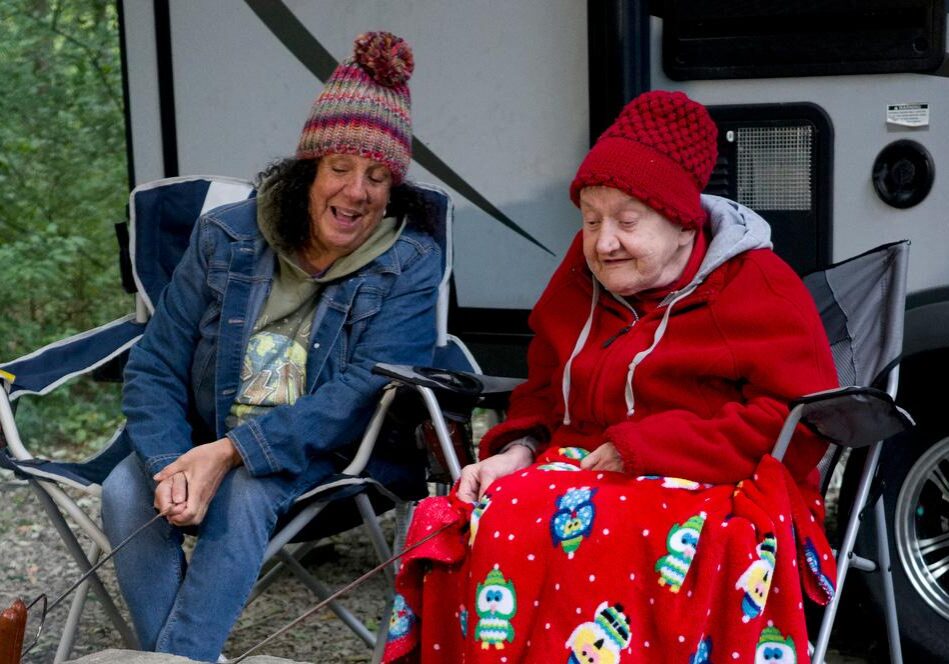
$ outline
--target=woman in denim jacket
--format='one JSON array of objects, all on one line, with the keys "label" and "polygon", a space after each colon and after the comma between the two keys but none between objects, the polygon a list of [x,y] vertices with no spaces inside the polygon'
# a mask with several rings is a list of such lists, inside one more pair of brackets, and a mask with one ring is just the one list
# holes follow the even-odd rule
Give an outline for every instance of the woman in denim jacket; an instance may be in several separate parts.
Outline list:
[{"label": "woman in denim jacket", "polygon": [[[374,363],[429,364],[435,341],[435,310],[442,260],[433,238],[412,219],[412,190],[401,184],[410,159],[409,78],[414,63],[407,43],[388,33],[371,33],[357,37],[354,56],[340,64],[315,102],[294,158],[278,163],[260,175],[258,198],[215,209],[202,217],[140,343],[133,348],[126,371],[123,405],[133,453],[114,470],[103,486],[103,522],[112,543],[120,542],[159,510],[167,518],[135,538],[115,559],[118,578],[143,648],[205,660],[217,659],[258,575],[271,530],[296,497],[336,470],[341,449],[361,435],[385,379],[371,374]],[[181,549],[183,527],[198,537],[190,562]]]}]

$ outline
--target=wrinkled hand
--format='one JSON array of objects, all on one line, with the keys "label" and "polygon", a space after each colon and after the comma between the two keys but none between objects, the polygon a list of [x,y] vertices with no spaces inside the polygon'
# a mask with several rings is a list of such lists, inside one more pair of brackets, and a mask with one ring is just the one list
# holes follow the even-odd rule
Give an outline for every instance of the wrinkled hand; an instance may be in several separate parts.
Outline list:
[{"label": "wrinkled hand", "polygon": [[222,480],[229,471],[243,462],[231,440],[225,437],[213,442],[194,447],[156,474],[153,479],[158,483],[155,493],[155,507],[161,512],[169,508],[166,518],[172,525],[183,526],[200,524]]},{"label": "wrinkled hand", "polygon": [[495,480],[529,466],[533,461],[533,455],[529,449],[521,445],[514,445],[503,453],[494,455],[480,462],[466,466],[461,471],[457,494],[458,498],[466,502],[475,503]]},{"label": "wrinkled hand", "polygon": [[605,442],[581,460],[580,465],[582,469],[591,470],[620,472],[624,472],[624,464],[621,456],[614,445],[609,442]]}]

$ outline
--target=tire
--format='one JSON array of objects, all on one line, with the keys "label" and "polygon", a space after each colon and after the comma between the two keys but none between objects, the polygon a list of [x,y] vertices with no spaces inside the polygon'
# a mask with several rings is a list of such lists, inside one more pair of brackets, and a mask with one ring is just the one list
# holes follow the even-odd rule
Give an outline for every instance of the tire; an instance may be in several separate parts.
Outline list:
[{"label": "tire", "polygon": [[[891,565],[904,658],[908,662],[949,662],[949,479],[949,436],[916,430],[886,442],[877,475],[884,481],[883,499],[889,536]],[[862,587],[864,599],[873,615],[883,620],[884,604],[878,575],[853,571],[848,576],[848,587],[852,582]],[[856,543],[856,553],[871,559],[878,559],[872,513],[869,509]],[[848,466],[841,495],[845,501],[854,493],[864,458],[864,454],[855,454]]]}]

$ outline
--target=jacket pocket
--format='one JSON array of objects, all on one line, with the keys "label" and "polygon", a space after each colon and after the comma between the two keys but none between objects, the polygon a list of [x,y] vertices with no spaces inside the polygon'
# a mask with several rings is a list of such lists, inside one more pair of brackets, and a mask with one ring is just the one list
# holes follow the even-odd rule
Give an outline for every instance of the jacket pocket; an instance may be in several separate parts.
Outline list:
[{"label": "jacket pocket", "polygon": [[381,308],[383,295],[382,290],[371,286],[364,285],[357,293],[348,314],[346,324],[352,326],[378,313]]},{"label": "jacket pocket", "polygon": [[354,352],[360,341],[366,329],[371,323],[376,314],[381,310],[383,301],[383,292],[379,289],[369,285],[363,284],[356,293],[345,319],[343,328],[338,345],[339,358],[342,366],[347,365],[352,359]]}]

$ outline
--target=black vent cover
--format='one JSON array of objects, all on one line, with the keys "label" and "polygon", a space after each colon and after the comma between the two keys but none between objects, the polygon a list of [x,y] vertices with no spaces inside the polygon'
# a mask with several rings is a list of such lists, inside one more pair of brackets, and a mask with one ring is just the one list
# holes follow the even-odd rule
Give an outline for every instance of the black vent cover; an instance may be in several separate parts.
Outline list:
[{"label": "black vent cover", "polygon": [[858,73],[922,72],[936,70],[945,59],[946,0],[789,0],[785,2],[737,0],[667,0],[663,10],[663,66],[667,75],[675,80],[851,74]]},{"label": "black vent cover", "polygon": [[801,275],[827,266],[831,255],[831,188],[833,133],[829,117],[813,103],[710,106],[709,110],[719,129],[719,155],[705,193],[725,196],[750,208],[769,221],[775,251]]}]

